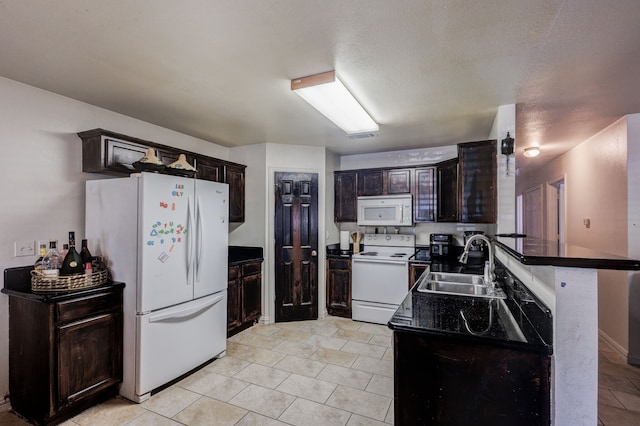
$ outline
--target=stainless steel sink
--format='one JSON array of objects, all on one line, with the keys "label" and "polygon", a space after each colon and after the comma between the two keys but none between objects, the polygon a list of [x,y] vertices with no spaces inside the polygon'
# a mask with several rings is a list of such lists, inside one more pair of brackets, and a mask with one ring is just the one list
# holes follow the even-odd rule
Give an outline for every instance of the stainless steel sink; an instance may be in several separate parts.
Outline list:
[{"label": "stainless steel sink", "polygon": [[467,274],[457,273],[430,272],[430,276],[428,279],[439,282],[453,283],[458,284],[476,284],[480,285],[484,284],[484,277],[480,275]]},{"label": "stainless steel sink", "polygon": [[446,294],[505,299],[506,296],[503,290],[497,287],[493,288],[485,283],[482,275],[452,273],[430,272],[426,272],[420,279],[417,290],[423,292]]}]

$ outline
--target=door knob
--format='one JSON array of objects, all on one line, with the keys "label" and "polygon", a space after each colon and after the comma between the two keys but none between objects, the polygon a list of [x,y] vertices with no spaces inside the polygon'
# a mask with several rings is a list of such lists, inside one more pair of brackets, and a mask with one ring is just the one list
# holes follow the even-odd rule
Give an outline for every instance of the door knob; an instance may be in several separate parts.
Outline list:
[{"label": "door knob", "polygon": [[316,250],[312,250],[311,252],[311,256],[315,257],[316,255],[317,257],[317,252]]}]

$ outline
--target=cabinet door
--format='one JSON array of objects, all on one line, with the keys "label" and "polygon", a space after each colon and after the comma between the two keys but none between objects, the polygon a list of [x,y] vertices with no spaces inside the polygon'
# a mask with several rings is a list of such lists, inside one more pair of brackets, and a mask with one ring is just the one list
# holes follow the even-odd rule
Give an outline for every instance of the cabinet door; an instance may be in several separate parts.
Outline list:
[{"label": "cabinet door", "polygon": [[225,165],[225,182],[229,184],[229,222],[244,222],[245,218],[245,167],[241,166]]},{"label": "cabinet door", "polygon": [[112,138],[105,137],[103,141],[105,145],[106,155],[104,159],[104,168],[111,171],[120,172],[130,172],[134,171],[132,164],[142,158],[146,153],[147,147],[137,144]]},{"label": "cabinet door", "polygon": [[495,223],[497,211],[496,202],[496,174],[497,170],[496,147],[496,141],[487,141],[458,144],[460,178],[459,189],[460,221],[464,223]]},{"label": "cabinet door", "polygon": [[227,329],[228,333],[241,325],[241,318],[240,299],[241,295],[240,290],[240,266],[230,266],[228,270],[227,306]]},{"label": "cabinet door", "polygon": [[437,222],[458,222],[458,158],[445,161],[437,165]]},{"label": "cabinet door", "polygon": [[408,286],[410,290],[413,287],[424,271],[428,268],[428,264],[414,263],[409,263],[409,279]]},{"label": "cabinet door", "polygon": [[56,327],[59,349],[57,362],[58,373],[55,379],[57,383],[56,405],[59,409],[76,401],[91,396],[120,381],[122,376],[121,367],[122,347],[121,339],[122,317],[118,312],[86,318]]},{"label": "cabinet door", "polygon": [[415,170],[414,206],[414,222],[433,222],[436,218],[435,175],[435,167],[427,167],[425,168],[419,168]]},{"label": "cabinet door", "polygon": [[194,161],[194,165],[197,170],[197,178],[205,180],[213,181],[218,182],[223,182],[224,172],[224,164],[211,158],[196,157]]},{"label": "cabinet door", "polygon": [[394,169],[384,171],[384,193],[389,195],[402,194],[411,194],[411,175],[412,169]]},{"label": "cabinet door", "polygon": [[340,260],[328,259],[327,288],[327,311],[332,315],[350,318],[352,313],[351,308],[351,274],[350,261],[346,260]]},{"label": "cabinet door", "polygon": [[383,195],[384,191],[384,175],[383,170],[365,170],[357,172],[357,196],[372,196]]},{"label": "cabinet door", "polygon": [[261,274],[257,274],[242,278],[242,294],[241,298],[242,302],[242,323],[251,322],[259,319],[261,311]]},{"label": "cabinet door", "polygon": [[335,222],[357,222],[357,208],[356,185],[356,172],[335,172],[334,177],[334,218]]}]

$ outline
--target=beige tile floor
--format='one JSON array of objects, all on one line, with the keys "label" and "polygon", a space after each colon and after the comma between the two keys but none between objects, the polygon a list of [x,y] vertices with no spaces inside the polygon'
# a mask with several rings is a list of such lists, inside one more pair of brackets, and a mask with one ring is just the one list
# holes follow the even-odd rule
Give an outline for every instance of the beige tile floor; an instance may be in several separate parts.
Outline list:
[{"label": "beige tile floor", "polygon": [[[66,426],[165,425],[324,425],[381,425],[393,423],[393,374],[390,330],[383,326],[358,322],[334,317],[328,317],[317,321],[286,323],[266,326],[257,325],[229,339],[227,355],[168,388],[154,395],[143,404],[135,404],[118,397],[87,410],[62,424]],[[640,369],[627,365],[623,356],[601,339],[600,350],[599,425],[640,425]],[[23,426],[28,424],[13,413],[0,411],[0,425]]]}]

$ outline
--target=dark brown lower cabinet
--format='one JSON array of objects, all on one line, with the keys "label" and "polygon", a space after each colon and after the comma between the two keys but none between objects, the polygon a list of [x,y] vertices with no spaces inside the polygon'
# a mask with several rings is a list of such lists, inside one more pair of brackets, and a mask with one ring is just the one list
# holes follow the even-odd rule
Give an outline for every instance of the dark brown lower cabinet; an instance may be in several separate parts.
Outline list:
[{"label": "dark brown lower cabinet", "polygon": [[37,424],[56,424],[69,418],[92,405],[116,394],[122,378],[122,288],[111,288],[58,301],[9,295],[9,381],[11,406],[14,411]]},{"label": "dark brown lower cabinet", "polygon": [[228,287],[228,319],[227,324],[228,328],[227,335],[231,336],[253,325],[259,318],[261,314],[262,268],[262,261],[229,266]]},{"label": "dark brown lower cabinet", "polygon": [[429,266],[428,264],[420,263],[415,263],[409,262],[409,279],[408,288],[411,289],[415,284],[419,278],[422,274]]},{"label": "dark brown lower cabinet", "polygon": [[351,261],[348,259],[337,259],[327,258],[327,289],[326,293],[327,301],[327,310],[330,315],[351,318],[352,314],[351,303]]},{"label": "dark brown lower cabinet", "polygon": [[449,338],[394,330],[394,425],[503,425],[507,426],[550,425],[550,355],[524,351],[482,343],[461,342]]}]

